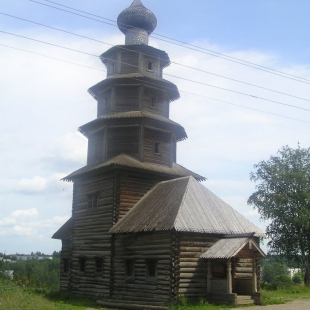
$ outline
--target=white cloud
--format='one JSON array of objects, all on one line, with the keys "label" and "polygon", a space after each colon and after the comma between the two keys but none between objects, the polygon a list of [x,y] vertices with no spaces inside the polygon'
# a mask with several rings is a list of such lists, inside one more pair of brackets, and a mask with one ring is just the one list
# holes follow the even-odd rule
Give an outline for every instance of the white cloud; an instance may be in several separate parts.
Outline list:
[{"label": "white cloud", "polygon": [[37,176],[34,177],[30,179],[21,179],[23,180],[18,181],[16,189],[17,192],[28,193],[36,193],[44,191],[47,187],[47,180],[44,178]]},{"label": "white cloud", "polygon": [[38,216],[38,212],[36,208],[32,208],[30,209],[25,209],[27,210],[20,209],[22,210],[17,210],[11,213],[11,216],[16,218],[20,217],[25,218],[36,218]]}]

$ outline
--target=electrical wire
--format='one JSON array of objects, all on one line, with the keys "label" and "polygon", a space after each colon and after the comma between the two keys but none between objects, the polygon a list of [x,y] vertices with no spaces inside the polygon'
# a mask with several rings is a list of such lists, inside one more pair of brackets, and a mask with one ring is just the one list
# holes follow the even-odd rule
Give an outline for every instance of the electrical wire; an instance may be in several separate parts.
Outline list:
[{"label": "electrical wire", "polygon": [[[304,108],[297,106],[265,98],[258,96],[256,96],[237,91],[232,90],[221,87],[216,86],[209,84],[196,81],[193,80],[180,77],[176,77],[190,82],[215,88],[239,94],[245,96],[265,101],[274,103],[285,106],[310,112],[310,109]],[[74,49],[55,44],[36,39],[30,38],[25,36],[19,35],[4,31],[0,31],[0,33],[3,33],[18,37],[37,42],[45,44],[59,48],[68,50],[87,55],[99,58],[98,56],[93,54]],[[127,63],[119,62],[128,65],[133,65]],[[177,76],[172,76],[175,77]]]},{"label": "electrical wire", "polygon": [[[306,101],[310,102],[310,99],[302,98],[298,96],[293,95],[279,91],[268,88],[254,84],[242,81],[217,74],[207,71],[189,66],[180,63],[174,62],[170,62],[172,63],[183,67],[188,68],[215,76],[229,80],[240,83],[250,86],[266,90],[272,92],[291,97],[297,99]],[[62,32],[72,35],[80,37],[100,43],[102,43],[110,46],[114,46],[115,45],[109,43],[82,35],[78,34],[58,28],[39,23],[26,19],[15,16],[1,12],[0,13],[0,14],[16,19],[24,21],[41,26]],[[125,47],[120,47],[121,49],[132,52],[138,53],[137,51],[133,51]],[[146,56],[150,56],[150,55],[143,53],[142,54]],[[158,58],[162,61],[164,59]],[[128,64],[126,65],[130,65],[132,64]],[[213,86],[207,85],[211,87]],[[170,74],[165,74],[168,75]],[[177,76],[172,76],[175,77]]]},{"label": "electrical wire", "polygon": [[[171,38],[170,37],[154,33],[153,33],[152,37],[157,36],[156,39],[172,44],[179,46],[202,53],[227,60],[233,62],[259,70],[286,78],[301,82],[310,82],[310,80],[297,76],[293,75],[274,69],[263,66],[240,59],[201,47],[182,41]],[[49,7],[82,17],[107,24],[113,26],[117,27],[116,22],[112,20],[84,11],[80,10],[67,6],[48,0],[42,0],[48,2],[80,12],[106,20],[113,22],[113,24],[96,19],[69,11],[33,0],[29,0],[29,1]],[[170,42],[172,41],[165,40],[167,39],[172,40],[176,42],[183,43],[181,44],[176,43]],[[182,45],[185,44],[192,47],[187,47]],[[166,39],[158,38],[159,37],[167,38]]]},{"label": "electrical wire", "polygon": [[[182,90],[178,91],[184,93],[191,95],[200,97],[220,102],[224,103],[238,107],[263,113],[276,116],[287,119],[310,124],[310,122],[290,117],[275,113],[267,111],[254,108],[248,107],[230,102],[218,99],[203,95],[195,93]],[[77,66],[81,67],[98,71],[106,72],[106,70],[99,69],[92,67],[79,64],[68,61],[53,57],[38,53],[19,48],[14,47],[2,44],[0,44],[0,46],[1,46],[13,49],[24,52],[30,53],[39,56],[47,58]],[[135,78],[128,78],[130,79],[144,83],[145,81]],[[148,85],[158,86],[157,85],[157,84],[149,82],[146,82]],[[167,87],[169,89],[173,89],[168,87]]]}]

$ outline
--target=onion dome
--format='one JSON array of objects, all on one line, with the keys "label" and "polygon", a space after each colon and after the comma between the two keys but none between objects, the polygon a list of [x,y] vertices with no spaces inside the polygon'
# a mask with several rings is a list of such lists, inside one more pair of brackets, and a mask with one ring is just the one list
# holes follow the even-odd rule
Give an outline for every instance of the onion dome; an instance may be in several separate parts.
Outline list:
[{"label": "onion dome", "polygon": [[148,45],[148,36],[153,32],[156,27],[157,23],[156,17],[149,9],[145,8],[140,0],[134,0],[132,4],[127,8],[119,14],[117,21],[118,26],[121,31],[125,34],[125,45],[134,44],[143,44]]}]

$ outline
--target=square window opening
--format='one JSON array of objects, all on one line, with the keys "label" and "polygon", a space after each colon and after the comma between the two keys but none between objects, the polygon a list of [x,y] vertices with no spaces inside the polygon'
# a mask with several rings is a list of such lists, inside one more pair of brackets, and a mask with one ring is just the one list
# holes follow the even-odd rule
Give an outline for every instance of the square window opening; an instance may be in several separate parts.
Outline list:
[{"label": "square window opening", "polygon": [[151,107],[155,108],[157,104],[157,98],[153,96],[151,96],[150,101]]},{"label": "square window opening", "polygon": [[90,209],[97,208],[98,204],[98,194],[96,193],[97,194],[93,194],[87,195],[87,209]]},{"label": "square window opening", "polygon": [[154,142],[154,154],[160,154],[160,143],[158,142]]},{"label": "square window opening", "polygon": [[101,258],[96,258],[95,267],[96,265],[96,273],[102,273],[103,271],[103,259]]},{"label": "square window opening", "polygon": [[147,64],[147,70],[149,71],[153,71],[153,62],[152,61],[148,61]]},{"label": "square window opening", "polygon": [[128,281],[133,281],[134,279],[135,267],[135,263],[134,259],[126,259],[125,262],[125,279]]},{"label": "square window opening", "polygon": [[67,273],[69,269],[69,262],[68,258],[64,258],[62,259],[63,265],[63,269],[62,267],[63,273]]},{"label": "square window opening", "polygon": [[79,260],[79,271],[81,272],[85,272],[86,270],[86,258],[82,257],[80,257]]},{"label": "square window opening", "polygon": [[146,262],[146,278],[150,280],[156,280],[157,276],[157,259],[147,259]]}]

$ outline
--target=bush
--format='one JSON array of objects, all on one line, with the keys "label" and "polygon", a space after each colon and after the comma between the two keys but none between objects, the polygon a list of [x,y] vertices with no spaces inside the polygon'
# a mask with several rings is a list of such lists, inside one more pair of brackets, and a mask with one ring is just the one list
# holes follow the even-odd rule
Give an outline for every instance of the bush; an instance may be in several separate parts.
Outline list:
[{"label": "bush", "polygon": [[298,272],[300,273],[295,273],[292,279],[293,283],[297,285],[298,285],[303,283],[303,277],[302,273]]}]

